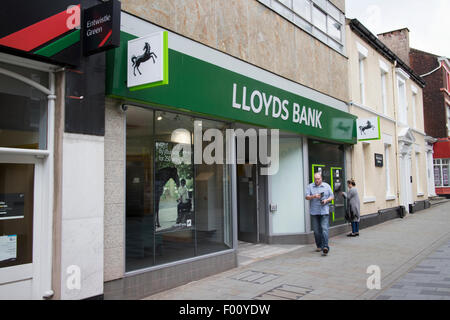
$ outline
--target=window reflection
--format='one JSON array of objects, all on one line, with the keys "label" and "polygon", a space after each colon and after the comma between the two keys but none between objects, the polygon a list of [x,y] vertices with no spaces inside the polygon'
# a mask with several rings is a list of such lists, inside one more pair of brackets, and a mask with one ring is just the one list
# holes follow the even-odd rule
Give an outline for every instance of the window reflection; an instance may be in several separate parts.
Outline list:
[{"label": "window reflection", "polygon": [[[211,165],[193,163],[194,139],[194,118],[190,116],[135,107],[130,107],[127,112],[127,132],[126,211],[127,222],[126,231],[126,271],[130,271],[189,258],[200,255],[231,248],[231,199],[230,201],[228,166],[223,164]],[[224,129],[226,124],[220,122],[201,120],[203,124],[203,132],[209,128]],[[210,143],[204,141],[203,148]]]},{"label": "window reflection", "polygon": [[[47,139],[47,97],[43,93],[27,84],[4,75],[0,74],[0,147],[30,149],[46,149]],[[48,86],[48,74],[44,72],[27,69],[2,63],[0,63],[0,67],[24,76],[44,86]]]}]

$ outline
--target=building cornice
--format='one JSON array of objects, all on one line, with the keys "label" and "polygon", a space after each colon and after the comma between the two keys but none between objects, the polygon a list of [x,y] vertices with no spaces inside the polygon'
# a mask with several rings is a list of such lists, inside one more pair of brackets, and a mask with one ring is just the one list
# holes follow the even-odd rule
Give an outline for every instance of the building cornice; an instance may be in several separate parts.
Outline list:
[{"label": "building cornice", "polygon": [[350,103],[349,101],[349,107],[354,106],[360,109],[371,113],[382,118],[391,122],[396,123],[395,119],[392,118],[376,111],[366,106],[361,105],[357,103],[351,101]]}]

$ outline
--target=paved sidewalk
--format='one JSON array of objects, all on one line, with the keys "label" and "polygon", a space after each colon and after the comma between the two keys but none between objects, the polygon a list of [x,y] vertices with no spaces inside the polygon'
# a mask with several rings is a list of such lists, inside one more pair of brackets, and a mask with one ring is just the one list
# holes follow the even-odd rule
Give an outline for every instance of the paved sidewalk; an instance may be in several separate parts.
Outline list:
[{"label": "paved sidewalk", "polygon": [[[307,245],[295,250],[263,260],[259,260],[207,278],[147,297],[152,300],[164,299],[189,300],[240,300],[259,299],[296,300],[341,299],[395,299],[401,297],[391,290],[405,289],[407,300],[408,290],[414,288],[416,293],[425,290],[439,292],[450,292],[446,287],[428,287],[437,281],[433,278],[422,278],[438,274],[429,274],[417,271],[432,269],[426,267],[434,266],[434,270],[446,269],[448,273],[440,272],[439,276],[444,279],[439,284],[449,283],[448,267],[449,259],[432,259],[444,256],[449,257],[448,252],[440,252],[450,245],[450,202],[446,202],[408,216],[403,219],[396,219],[360,231],[360,237],[352,238],[340,235],[330,239],[330,253],[325,257],[315,251],[315,245]],[[381,290],[368,290],[367,285],[368,274],[366,269],[372,265],[379,266],[381,271]],[[411,271],[413,275],[420,275],[421,278],[410,279]],[[435,295],[435,299],[447,297]],[[422,294],[424,300],[429,297]],[[409,298],[414,298],[411,293]],[[430,264],[429,260],[435,261]]]},{"label": "paved sidewalk", "polygon": [[423,260],[399,280],[394,283],[391,287],[387,289],[377,296],[376,300],[450,300],[450,239],[448,241]]}]

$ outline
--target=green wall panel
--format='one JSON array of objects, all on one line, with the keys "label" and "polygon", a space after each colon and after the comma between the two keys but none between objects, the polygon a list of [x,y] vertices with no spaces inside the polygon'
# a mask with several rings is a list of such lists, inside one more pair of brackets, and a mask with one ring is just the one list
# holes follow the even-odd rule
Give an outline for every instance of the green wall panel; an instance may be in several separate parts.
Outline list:
[{"label": "green wall panel", "polygon": [[[267,84],[214,65],[185,54],[169,49],[169,84],[165,85],[131,92],[126,86],[127,72],[127,42],[137,37],[121,32],[121,47],[107,52],[107,80],[106,91],[108,96],[160,106],[185,110],[200,114],[272,128],[294,132],[314,137],[345,143],[356,144],[356,116]],[[272,95],[272,102],[267,116],[264,102],[262,102],[262,110],[258,113],[241,109],[233,108],[233,102],[243,105],[243,87],[247,88],[245,104],[251,106],[251,94],[256,90],[260,93],[254,97],[254,106],[258,110],[260,98],[264,92],[267,102]],[[280,102],[287,101],[285,105],[286,109],[289,113],[287,120],[272,117],[272,108],[275,97],[279,98]],[[309,108],[318,114],[320,123],[314,122],[318,126],[308,125],[305,120],[300,124],[292,120],[300,120],[303,107],[305,111]],[[298,117],[294,117],[294,104],[298,105]],[[236,88],[236,99],[233,98],[234,85]],[[286,116],[286,111],[281,113]]]}]

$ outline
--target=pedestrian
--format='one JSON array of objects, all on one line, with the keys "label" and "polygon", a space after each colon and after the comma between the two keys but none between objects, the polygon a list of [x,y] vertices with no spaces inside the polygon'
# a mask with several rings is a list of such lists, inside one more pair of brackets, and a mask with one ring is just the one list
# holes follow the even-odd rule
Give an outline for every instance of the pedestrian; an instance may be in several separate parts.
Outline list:
[{"label": "pedestrian", "polygon": [[186,187],[186,181],[185,179],[181,179],[180,184],[181,184],[178,190],[179,198],[176,200],[179,202],[177,206],[177,217],[176,224],[178,224],[182,222],[182,212],[186,207],[190,206],[189,200],[188,197],[188,191]]},{"label": "pedestrian", "polygon": [[306,191],[306,200],[310,200],[310,209],[311,223],[314,234],[315,241],[317,249],[315,250],[318,252],[322,251],[323,255],[327,255],[330,249],[328,244],[329,214],[329,204],[334,198],[330,185],[322,181],[322,174],[317,172],[314,176],[314,183],[309,184]]},{"label": "pedestrian", "polygon": [[354,179],[352,179],[347,181],[348,189],[348,193],[342,191],[342,195],[347,199],[347,205],[346,220],[351,222],[352,228],[352,232],[346,235],[352,237],[360,236],[359,235],[360,211],[360,201],[358,193]]}]

